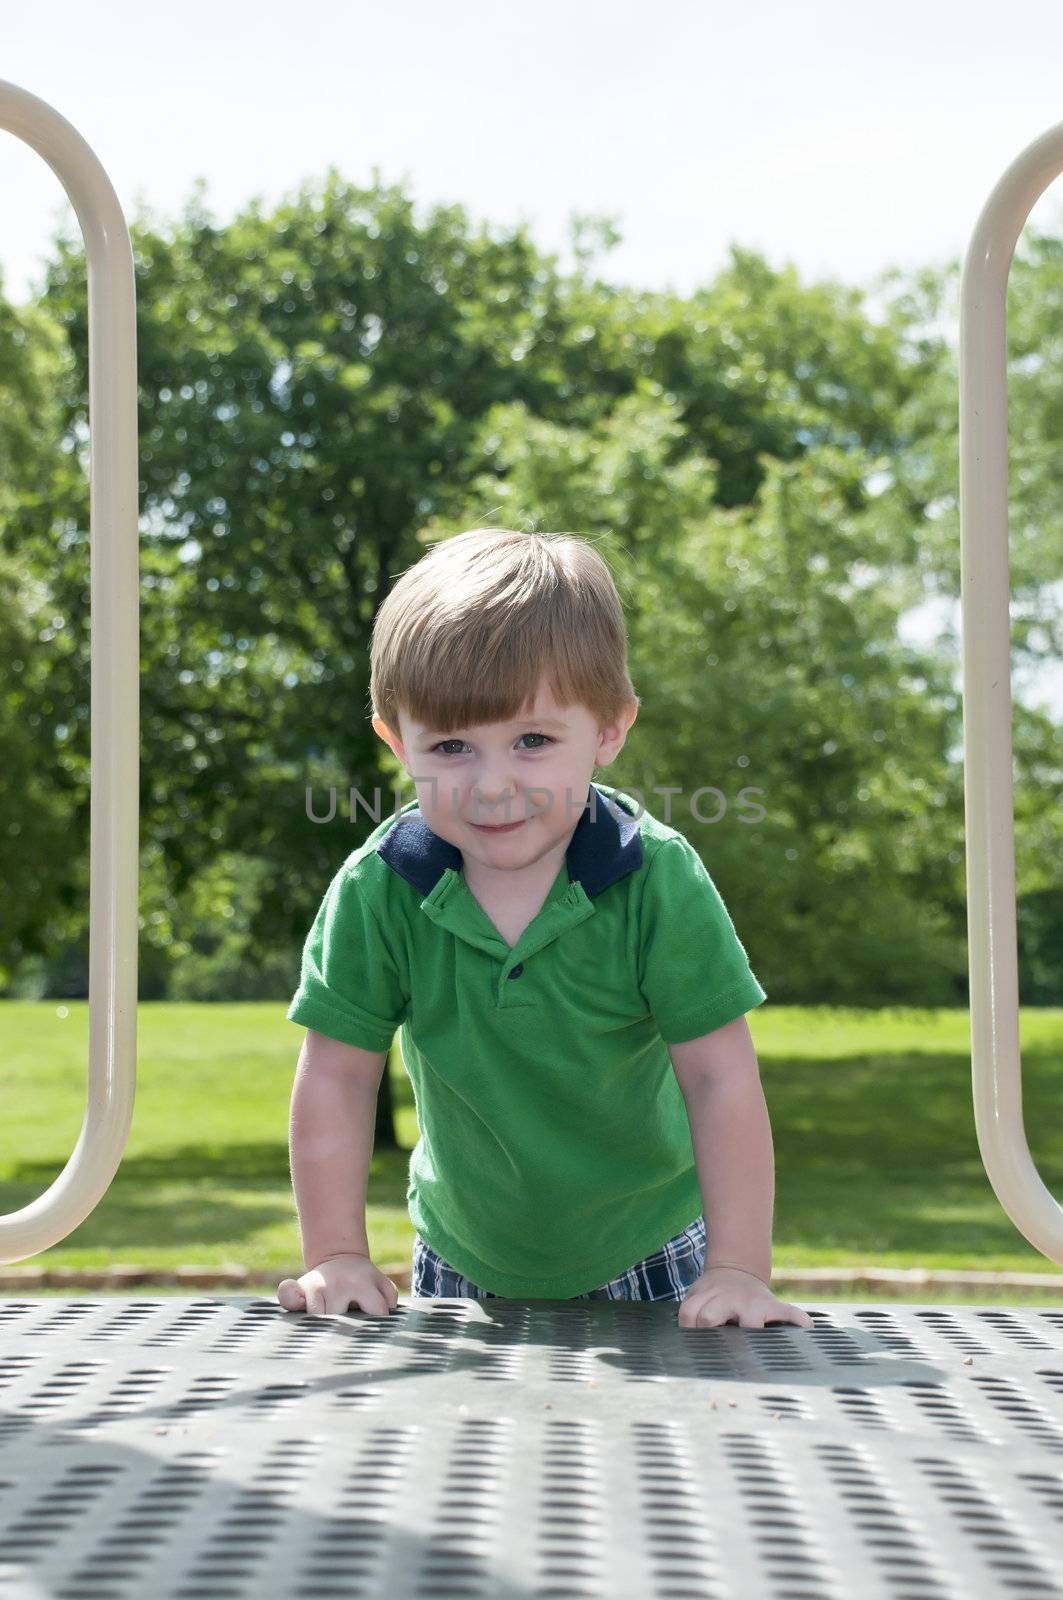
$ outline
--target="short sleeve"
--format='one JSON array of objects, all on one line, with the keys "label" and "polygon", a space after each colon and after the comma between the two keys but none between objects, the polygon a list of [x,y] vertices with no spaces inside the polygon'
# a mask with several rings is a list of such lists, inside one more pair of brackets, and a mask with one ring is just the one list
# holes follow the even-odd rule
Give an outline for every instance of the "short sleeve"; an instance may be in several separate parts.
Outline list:
[{"label": "short sleeve", "polygon": [[408,1005],[398,965],[371,906],[367,884],[345,862],[329,886],[303,947],[300,984],[287,1012],[287,1019],[346,1043],[372,1051],[389,1051],[395,1032],[408,1013]]},{"label": "short sleeve", "polygon": [[694,847],[682,836],[667,840],[658,849],[648,867],[640,920],[640,988],[664,1041],[670,1044],[694,1039],[723,1026],[761,1004],[768,996],[753,973],[726,906]]}]

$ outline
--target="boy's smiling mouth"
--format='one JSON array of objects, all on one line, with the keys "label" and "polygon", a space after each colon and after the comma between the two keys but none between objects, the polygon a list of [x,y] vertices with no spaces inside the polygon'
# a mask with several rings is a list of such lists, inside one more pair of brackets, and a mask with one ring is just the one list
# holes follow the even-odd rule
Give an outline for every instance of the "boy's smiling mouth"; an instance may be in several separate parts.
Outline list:
[{"label": "boy's smiling mouth", "polygon": [[479,831],[495,833],[508,833],[514,831],[525,823],[529,819],[523,818],[509,823],[497,824],[483,824],[474,822],[470,824]]}]

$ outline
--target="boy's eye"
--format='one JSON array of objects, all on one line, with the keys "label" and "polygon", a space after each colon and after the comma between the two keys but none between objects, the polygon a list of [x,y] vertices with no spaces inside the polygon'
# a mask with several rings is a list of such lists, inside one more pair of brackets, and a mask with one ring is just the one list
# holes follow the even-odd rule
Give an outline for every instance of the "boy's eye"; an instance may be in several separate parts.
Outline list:
[{"label": "boy's eye", "polygon": [[[464,741],[455,738],[441,741],[431,747],[432,753],[441,752],[444,756],[457,753],[444,749],[448,745],[463,745]],[[539,749],[556,741],[552,737],[539,733],[528,733],[520,736],[523,739],[531,739],[542,740],[545,744],[539,744],[529,747],[533,749]]]}]

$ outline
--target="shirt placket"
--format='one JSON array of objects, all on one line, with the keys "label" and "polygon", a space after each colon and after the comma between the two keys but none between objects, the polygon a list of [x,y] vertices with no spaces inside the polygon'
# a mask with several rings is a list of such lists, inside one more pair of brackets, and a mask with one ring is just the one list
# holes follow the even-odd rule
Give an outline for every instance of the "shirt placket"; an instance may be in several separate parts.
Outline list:
[{"label": "shirt placket", "polygon": [[495,991],[496,1007],[520,1009],[527,1003],[521,999],[519,986],[526,962],[570,928],[594,914],[593,903],[578,882],[573,882],[561,897],[545,906],[529,924],[514,947],[509,947],[472,896],[460,893],[460,880],[455,876],[440,884],[421,904],[421,910],[435,922],[472,946],[496,958],[500,962]]}]

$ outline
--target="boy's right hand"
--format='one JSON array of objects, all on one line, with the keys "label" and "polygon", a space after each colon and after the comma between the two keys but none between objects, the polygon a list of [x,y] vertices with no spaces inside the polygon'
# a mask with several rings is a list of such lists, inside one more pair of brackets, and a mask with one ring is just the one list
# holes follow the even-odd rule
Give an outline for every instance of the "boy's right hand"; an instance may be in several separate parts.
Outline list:
[{"label": "boy's right hand", "polygon": [[277,1300],[288,1311],[304,1311],[311,1315],[343,1314],[351,1307],[379,1316],[387,1316],[398,1303],[398,1291],[392,1280],[375,1267],[368,1255],[348,1253],[326,1258],[295,1279],[287,1278],[278,1285]]}]

